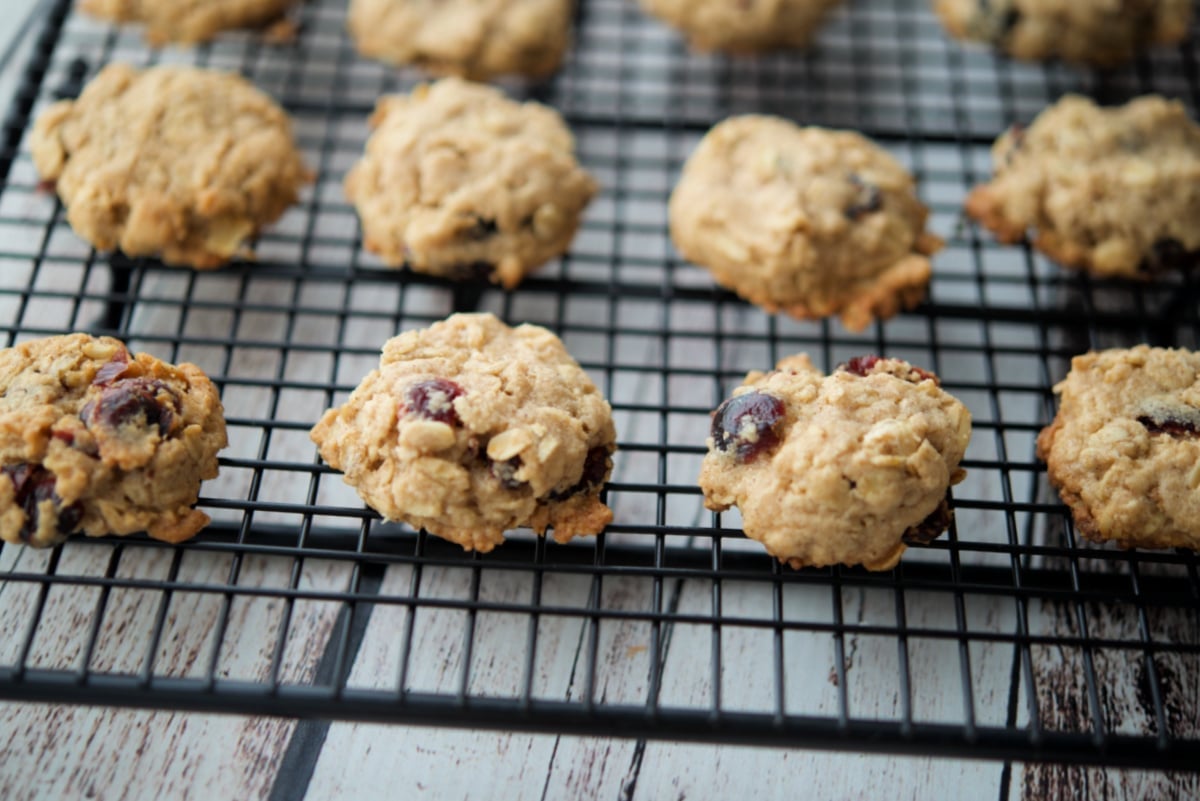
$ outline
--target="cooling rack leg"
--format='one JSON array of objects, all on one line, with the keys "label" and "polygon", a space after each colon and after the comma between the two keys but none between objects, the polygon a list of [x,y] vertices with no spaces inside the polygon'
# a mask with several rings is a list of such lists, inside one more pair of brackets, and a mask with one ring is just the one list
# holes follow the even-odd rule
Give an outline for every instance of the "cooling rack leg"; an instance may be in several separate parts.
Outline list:
[{"label": "cooling rack leg", "polygon": [[129,302],[129,288],[131,283],[132,265],[130,258],[116,251],[109,259],[110,275],[110,288],[105,304],[105,309],[95,326],[99,333],[119,335]]}]

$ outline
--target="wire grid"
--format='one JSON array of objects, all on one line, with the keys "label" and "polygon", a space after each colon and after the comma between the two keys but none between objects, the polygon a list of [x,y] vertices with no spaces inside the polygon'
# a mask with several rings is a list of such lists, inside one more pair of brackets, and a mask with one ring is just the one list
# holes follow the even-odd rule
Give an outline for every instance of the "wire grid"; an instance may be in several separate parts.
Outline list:
[{"label": "wire grid", "polygon": [[[0,198],[0,318],[9,343],[78,329],[114,334],[165,359],[197,362],[221,387],[232,443],[199,502],[215,523],[181,548],[144,539],[76,541],[44,553],[5,545],[0,552],[0,697],[626,736],[1196,770],[1200,763],[1196,687],[1200,582],[1192,552],[1123,552],[1081,544],[1033,455],[1035,435],[1053,414],[1052,386],[1078,351],[1139,342],[1196,347],[1196,286],[1188,274],[1136,287],[1065,273],[1025,248],[1001,246],[959,216],[965,192],[988,173],[990,140],[1012,120],[1026,121],[1065,91],[1082,91],[1109,103],[1154,90],[1197,106],[1196,59],[1191,47],[1152,53],[1126,71],[1098,74],[1056,66],[1022,66],[948,41],[923,2],[861,0],[835,14],[813,51],[739,60],[689,54],[674,34],[622,0],[583,0],[570,61],[550,83],[506,88],[559,107],[576,133],[582,161],[604,185],[570,253],[509,293],[385,269],[363,249],[354,213],[341,194],[341,178],[364,148],[367,116],[379,94],[409,89],[421,76],[359,59],[343,31],[344,0],[302,4],[298,39],[280,47],[237,33],[195,50],[147,50],[138,33],[77,17],[63,0],[52,7],[5,131]],[[607,497],[616,521],[597,539],[560,545],[520,532],[486,557],[379,519],[317,457],[306,432],[324,409],[342,400],[376,361],[385,338],[471,308],[554,329],[613,403],[621,447]],[[894,571],[783,569],[742,536],[737,513],[706,513],[696,481],[711,411],[745,373],[802,350],[824,370],[863,352],[900,356],[936,371],[976,419],[964,483],[954,489],[955,526],[940,541],[912,548]],[[713,286],[706,273],[678,260],[666,232],[666,202],[684,159],[704,131],[724,115],[755,110],[865,132],[911,167],[947,249],[936,258],[929,300],[914,312],[854,335],[829,322],[804,323],[766,315]],[[37,112],[113,60],[144,64],[178,61],[238,71],[282,101],[318,178],[297,207],[260,238],[257,261],[202,274],[94,252],[80,242],[31,166],[25,136]]]}]

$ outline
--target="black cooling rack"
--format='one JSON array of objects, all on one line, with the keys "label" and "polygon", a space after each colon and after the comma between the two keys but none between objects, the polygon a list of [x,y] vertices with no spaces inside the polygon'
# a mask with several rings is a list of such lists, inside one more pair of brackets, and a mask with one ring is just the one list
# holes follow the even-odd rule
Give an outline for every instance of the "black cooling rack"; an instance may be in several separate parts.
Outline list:
[{"label": "black cooling rack", "polygon": [[[1024,247],[1002,247],[960,217],[962,197],[989,169],[988,146],[998,131],[1073,90],[1113,103],[1151,90],[1182,99],[1193,113],[1200,98],[1192,47],[1160,50],[1115,73],[1016,64],[947,40],[924,2],[857,0],[836,14],[813,51],[742,60],[688,54],[673,33],[641,15],[632,0],[583,0],[570,62],[550,83],[506,88],[559,107],[577,134],[582,160],[604,185],[571,252],[509,293],[386,270],[365,253],[340,181],[365,144],[365,119],[380,93],[406,90],[421,77],[357,58],[343,30],[344,0],[314,0],[301,6],[297,40],[273,47],[242,33],[194,50],[147,50],[138,33],[88,21],[60,0],[51,4],[5,127],[0,169],[0,321],[7,343],[76,329],[111,333],[166,359],[198,362],[221,387],[233,442],[200,500],[215,524],[180,548],[144,539],[78,541],[44,553],[4,545],[0,553],[0,698],[917,754],[1196,770],[1200,765],[1200,578],[1194,553],[1116,551],[1081,543],[1034,457],[1034,438],[1053,413],[1052,387],[1074,353],[1141,342],[1196,347],[1197,284],[1187,275],[1148,285],[1105,283],[1061,271]],[[604,536],[560,546],[520,532],[490,555],[470,555],[425,534],[379,521],[318,459],[306,430],[373,366],[385,338],[471,308],[555,329],[614,404],[621,448],[607,498],[617,517]],[[825,369],[860,353],[899,355],[934,370],[975,415],[967,481],[954,489],[955,528],[887,572],[783,569],[742,537],[736,515],[704,512],[695,482],[710,411],[745,372],[802,350]],[[178,60],[241,72],[289,109],[317,180],[298,206],[258,242],[258,260],[203,274],[92,252],[75,237],[31,166],[25,137],[38,110],[116,60],[144,64]],[[929,300],[913,312],[854,335],[829,322],[803,323],[769,316],[714,288],[706,273],[679,261],[666,236],[666,202],[683,160],[706,128],[728,114],[757,111],[866,132],[913,169],[947,249],[937,256]],[[425,652],[429,628],[453,632],[445,652]],[[254,669],[237,668],[236,650],[256,653]],[[71,635],[47,633],[69,612]],[[171,646],[189,651],[182,664],[168,658]],[[500,679],[486,672],[495,663],[512,668]]]}]

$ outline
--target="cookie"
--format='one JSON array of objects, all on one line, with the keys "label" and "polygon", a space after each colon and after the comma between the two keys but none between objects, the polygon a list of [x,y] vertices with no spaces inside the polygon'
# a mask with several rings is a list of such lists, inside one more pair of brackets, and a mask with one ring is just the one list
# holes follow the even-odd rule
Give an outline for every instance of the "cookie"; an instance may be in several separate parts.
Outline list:
[{"label": "cookie", "polygon": [[757,3],[740,0],[640,0],[642,9],[679,30],[686,36],[691,47],[699,51],[721,51],[746,54],[784,48],[803,48],[807,46],[829,12],[844,0],[777,0]]},{"label": "cookie", "polygon": [[57,544],[76,532],[94,536],[145,531],[153,538],[174,543],[189,539],[209,522],[209,516],[194,508],[202,481],[218,475],[217,452],[227,444],[223,411],[216,388],[198,367],[184,362],[175,367],[145,353],[131,354],[119,340],[73,333],[36,340],[0,351],[0,540],[42,546]]},{"label": "cookie", "polygon": [[367,143],[364,157],[346,174],[345,192],[360,216],[365,248],[379,255],[389,265],[454,279],[486,278],[512,289],[531,271],[567,250],[598,185],[576,162],[573,137],[558,113],[542,104],[510,101],[499,90],[449,77],[431,85],[419,86],[411,95],[382,97],[370,122],[374,130]]},{"label": "cookie", "polygon": [[298,0],[79,0],[79,10],[99,18],[119,23],[140,23],[145,25],[146,39],[153,45],[159,46],[171,42],[191,44],[209,41],[222,31],[233,29],[263,27],[281,19],[285,12]]},{"label": "cookie", "polygon": [[1031,235],[1033,246],[1064,266],[1111,277],[1146,278],[1163,271],[1191,267],[1200,253],[1200,128],[1189,119],[1181,103],[1149,95],[1117,108],[1101,108],[1085,97],[1069,95],[1039,114],[1030,127],[1014,126],[998,138],[992,150],[993,180],[972,190],[966,202],[966,212],[1007,244]]},{"label": "cookie", "polygon": [[1191,0],[1011,0],[935,0],[935,8],[948,32],[956,38],[984,42],[1018,59],[1037,61],[1059,59],[1076,64],[1109,67],[1125,63],[1149,46],[1174,44],[1183,40],[1188,33],[1191,17]]},{"label": "cookie", "polygon": [[768,553],[794,568],[860,564],[873,571],[895,567],[909,542],[930,542],[949,526],[953,515],[948,503],[948,488],[965,477],[960,465],[971,434],[971,415],[963,404],[941,388],[937,377],[902,360],[866,356],[853,359],[825,377],[803,354],[781,360],[772,372],[753,372],[713,414],[712,430],[699,479],[707,508],[721,512],[735,505],[740,509],[745,535],[762,543]]},{"label": "cookie", "polygon": [[598,497],[611,471],[616,438],[609,405],[556,336],[532,324],[511,328],[489,314],[457,314],[428,328],[405,333],[386,342],[379,368],[367,376],[342,406],[327,411],[310,433],[322,456],[369,505],[388,520],[402,521],[462,545],[465,550],[489,551],[504,540],[504,531],[527,526],[542,534],[550,526],[557,541],[598,533],[612,520],[612,513]]},{"label": "cookie", "polygon": [[1143,345],[1128,349],[1113,349],[1076,356],[1065,379],[1053,388],[1060,397],[1058,413],[1037,439],[1037,455],[1047,463],[1049,479],[1072,514],[1078,533],[1095,542],[1112,541],[1122,547],[1200,549],[1200,354],[1180,349],[1153,348]]},{"label": "cookie", "polygon": [[546,77],[558,69],[568,44],[574,0],[351,0],[347,24],[358,51],[365,56],[399,65],[417,65],[437,75],[453,75],[480,80],[511,74],[537,78]]},{"label": "cookie", "polygon": [[99,250],[119,249],[130,257],[157,256],[168,264],[206,269],[224,264],[267,224],[276,220],[293,203],[310,176],[294,143],[289,118],[272,100],[238,76],[189,67],[163,66],[138,70],[124,64],[105,66],[76,99],[57,102],[39,116],[31,137],[32,160],[43,179],[53,182],[75,232]]},{"label": "cookie", "polygon": [[710,270],[715,280],[750,302],[803,319],[838,314],[847,329],[862,330],[875,318],[889,318],[902,308],[912,308],[924,295],[932,272],[928,257],[942,246],[941,240],[924,230],[928,211],[915,195],[913,178],[896,160],[858,133],[799,126],[780,118],[752,115],[729,118],[709,131],[688,160],[669,202],[670,235],[682,256]]}]

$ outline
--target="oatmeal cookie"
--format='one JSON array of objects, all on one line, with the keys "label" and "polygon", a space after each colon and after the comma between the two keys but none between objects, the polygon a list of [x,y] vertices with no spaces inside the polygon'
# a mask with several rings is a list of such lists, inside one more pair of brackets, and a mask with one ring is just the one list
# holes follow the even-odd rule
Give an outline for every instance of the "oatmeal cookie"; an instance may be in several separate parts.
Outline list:
[{"label": "oatmeal cookie", "polygon": [[776,49],[806,47],[830,11],[841,4],[844,0],[770,0],[763,2],[740,0],[639,0],[645,11],[683,32],[694,49],[701,51],[722,51],[747,54]]},{"label": "oatmeal cookie", "polygon": [[399,65],[415,64],[437,75],[454,75],[480,80],[508,74],[545,78],[558,69],[567,48],[574,0],[352,0],[347,25],[360,54]]},{"label": "oatmeal cookie", "polygon": [[1018,59],[1039,61],[1058,58],[1075,64],[1111,67],[1127,62],[1148,46],[1176,44],[1188,34],[1192,11],[1192,0],[934,0],[935,8],[948,32],[957,38],[985,42]]},{"label": "oatmeal cookie", "polygon": [[147,40],[153,45],[160,46],[170,42],[193,44],[210,40],[223,31],[233,29],[263,27],[281,19],[285,13],[298,0],[79,0],[79,10],[99,18],[119,23],[141,23],[146,26],[145,33]]},{"label": "oatmeal cookie", "polygon": [[699,482],[708,508],[719,512],[736,505],[740,509],[745,535],[763,543],[768,553],[795,568],[841,564],[862,565],[873,571],[895,567],[908,543],[933,541],[952,521],[947,489],[966,475],[959,466],[971,434],[971,416],[964,405],[942,389],[936,376],[900,360],[860,356],[825,376],[803,354],[782,360],[771,373],[753,372],[715,412]]},{"label": "oatmeal cookie", "polygon": [[1087,98],[1071,95],[1042,112],[1029,127],[1013,126],[997,140],[992,151],[994,175],[991,181],[972,190],[966,202],[966,211],[1004,242],[1018,242],[1031,230],[1034,246],[1062,265],[1110,277],[1143,278],[1193,265],[1200,250],[1200,128],[1189,119],[1181,103],[1156,96],[1144,96],[1118,108],[1100,108]]},{"label": "oatmeal cookie", "polygon": [[1037,453],[1047,463],[1050,480],[1072,513],[1078,532],[1086,539],[1098,542],[1111,541],[1122,547],[1200,549],[1200,355],[1181,349],[1153,348],[1143,345],[1128,349],[1113,349],[1076,356],[1065,379],[1053,389],[1061,396],[1057,416],[1038,436]]},{"label": "oatmeal cookie", "polygon": [[45,546],[59,543],[72,533],[125,535],[144,530],[153,538],[174,543],[190,538],[209,522],[209,516],[194,509],[201,481],[218,475],[217,452],[227,444],[223,411],[216,388],[198,367],[184,362],[175,367],[144,353],[133,355],[115,338],[70,334],[26,342],[0,351],[0,538],[7,542]]},{"label": "oatmeal cookie", "polygon": [[37,119],[30,142],[34,164],[43,178],[54,183],[73,230],[99,250],[119,249],[130,257],[157,256],[169,264],[207,269],[226,263],[264,226],[276,220],[298,197],[298,191],[311,178],[294,143],[288,116],[269,98],[238,76],[189,67],[163,66],[142,70],[116,63],[103,69],[84,89],[78,99],[59,101]]},{"label": "oatmeal cookie", "polygon": [[417,89],[410,95],[381,98],[370,124],[374,129],[363,157],[345,178],[345,193],[359,212],[366,249],[379,254],[387,264],[453,279],[487,278],[508,288],[516,286],[528,273],[566,251],[598,186],[575,159],[573,137],[556,111],[534,102],[517,103],[490,87],[450,78]]},{"label": "oatmeal cookie", "polygon": [[669,202],[670,232],[676,247],[686,258],[709,269],[718,283],[771,312],[783,310],[796,318],[818,318],[838,313],[847,329],[862,330],[875,318],[884,319],[916,304],[924,296],[931,273],[929,257],[941,247],[941,240],[924,230],[928,211],[915,195],[913,178],[895,159],[856,132],[799,127],[784,119],[753,115],[730,118],[710,130],[688,160]]},{"label": "oatmeal cookie", "polygon": [[343,406],[327,411],[310,433],[322,456],[385,519],[403,521],[474,550],[488,552],[504,540],[504,531],[524,526],[543,534],[551,526],[557,541],[599,533],[613,517],[599,497],[611,471],[616,439],[610,407],[558,338],[544,328],[525,324],[512,329],[490,314],[457,314],[428,328],[405,333],[385,343],[380,367],[365,378]]}]

